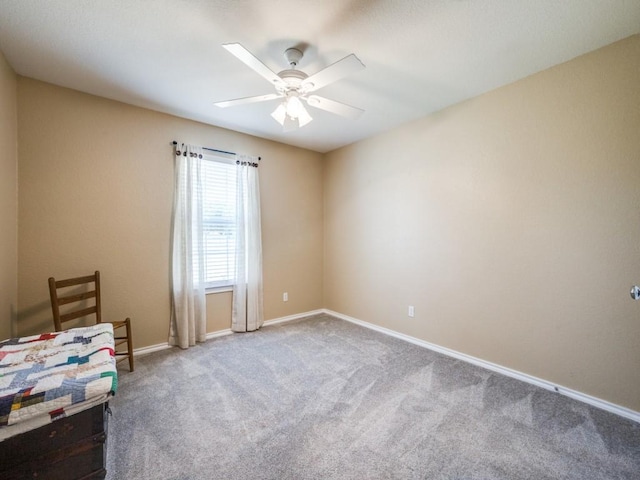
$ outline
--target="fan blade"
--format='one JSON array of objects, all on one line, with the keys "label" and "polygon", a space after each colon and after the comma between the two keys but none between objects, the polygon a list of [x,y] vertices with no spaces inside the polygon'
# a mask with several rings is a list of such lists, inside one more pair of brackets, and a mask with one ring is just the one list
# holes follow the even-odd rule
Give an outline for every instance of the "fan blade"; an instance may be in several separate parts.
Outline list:
[{"label": "fan blade", "polygon": [[354,120],[360,117],[365,110],[322,97],[315,95],[307,97],[307,102],[310,106],[330,112]]},{"label": "fan blade", "polygon": [[259,102],[275,99],[282,96],[278,94],[265,94],[267,95],[262,95],[242,98],[224,101],[217,102],[213,103],[218,107],[223,108],[240,105]]},{"label": "fan blade", "polygon": [[250,52],[239,43],[232,43],[228,44],[223,44],[222,46],[240,60],[274,85],[286,85],[284,81],[275,73]]},{"label": "fan blade", "polygon": [[319,89],[344,77],[365,68],[365,66],[358,58],[355,54],[351,54],[332,64],[320,71],[306,78],[302,83],[302,89],[306,92],[311,92]]}]

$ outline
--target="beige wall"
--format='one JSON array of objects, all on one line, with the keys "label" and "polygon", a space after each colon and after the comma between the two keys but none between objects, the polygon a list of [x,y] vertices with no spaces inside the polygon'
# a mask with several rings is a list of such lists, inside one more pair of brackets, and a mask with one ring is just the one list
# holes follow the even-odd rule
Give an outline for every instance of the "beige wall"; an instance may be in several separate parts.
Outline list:
[{"label": "beige wall", "polygon": [[[324,307],[551,381],[640,411],[640,388],[636,373],[640,360],[640,303],[631,301],[627,290],[640,279],[640,36],[633,37],[382,135],[323,156],[311,152],[18,77],[16,134],[16,76],[0,58],[0,141],[15,146],[0,153],[0,216],[3,226],[0,254],[0,308],[7,319],[19,296],[19,335],[51,330],[46,277],[78,275],[96,269],[102,270],[106,316],[134,318],[136,348],[166,342],[169,312],[169,238],[173,167],[169,142],[174,139],[262,156],[261,173],[266,319],[275,318]],[[229,328],[231,296],[225,293],[208,296],[208,332]],[[19,152],[19,272],[16,286],[16,144]],[[416,318],[406,317],[407,305],[416,305]],[[0,320],[0,333],[9,331],[8,323]],[[289,291],[289,303],[281,302],[283,291]]]},{"label": "beige wall", "polygon": [[[325,307],[391,329],[492,362],[640,411],[640,303],[629,299],[629,286],[640,281],[640,36],[635,36],[397,129],[328,154],[325,165]],[[407,317],[407,305],[415,305],[415,318]]]},{"label": "beige wall", "polygon": [[[52,330],[47,283],[48,276],[65,277],[79,275],[98,269],[102,271],[103,309],[107,318],[133,317],[135,348],[167,342],[170,306],[169,273],[169,242],[173,187],[173,161],[170,141],[175,140],[262,156],[260,169],[263,234],[265,319],[269,319],[322,308],[322,158],[319,154],[65,89],[30,79],[18,77],[19,173],[19,331],[21,335]],[[208,331],[230,328],[230,294],[208,295]],[[289,291],[289,303],[282,303],[282,293]]]},{"label": "beige wall", "polygon": [[15,321],[18,300],[17,291],[18,259],[17,237],[18,233],[18,217],[17,130],[17,80],[16,75],[6,61],[0,51],[0,146],[0,206],[0,265],[0,340],[16,335]]}]

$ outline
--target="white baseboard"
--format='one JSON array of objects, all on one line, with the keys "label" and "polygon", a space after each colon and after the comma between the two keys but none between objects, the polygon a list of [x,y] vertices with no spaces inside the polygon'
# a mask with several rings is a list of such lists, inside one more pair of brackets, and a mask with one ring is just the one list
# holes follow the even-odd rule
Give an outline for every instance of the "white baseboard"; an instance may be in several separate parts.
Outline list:
[{"label": "white baseboard", "polygon": [[218,331],[210,332],[206,334],[206,338],[207,340],[224,336],[229,335],[233,333],[231,329],[225,329]]},{"label": "white baseboard", "polygon": [[[325,313],[324,309],[317,309],[319,310],[310,311],[278,318],[271,319],[264,322],[263,326],[267,326],[282,323],[299,319],[318,314]],[[135,357],[146,355],[155,352],[167,349],[172,347],[168,342],[150,346],[138,348],[133,351]],[[225,329],[220,331],[210,332],[205,335],[207,340],[223,336],[229,335],[233,333],[231,329]]]},{"label": "white baseboard", "polygon": [[167,343],[163,343],[150,346],[137,348],[133,350],[134,357],[137,357],[149,354],[155,352],[167,349],[172,347]]},{"label": "white baseboard", "polygon": [[315,310],[291,315],[268,320],[264,322],[263,326],[267,326],[286,322],[296,320],[307,317],[324,313],[326,313],[326,310],[322,309]]},{"label": "white baseboard", "polygon": [[566,387],[560,386],[539,378],[450,349],[404,334],[382,327],[327,309],[322,309],[324,313],[338,318],[385,334],[446,355],[475,365],[537,386],[548,390],[553,391],[582,402],[640,423],[640,412],[635,411]]},{"label": "white baseboard", "polygon": [[[135,357],[146,355],[155,352],[168,349],[174,347],[167,342],[150,346],[138,348],[133,351]],[[210,332],[206,334],[206,340],[223,336],[233,333],[230,329],[226,329],[220,331]]]}]

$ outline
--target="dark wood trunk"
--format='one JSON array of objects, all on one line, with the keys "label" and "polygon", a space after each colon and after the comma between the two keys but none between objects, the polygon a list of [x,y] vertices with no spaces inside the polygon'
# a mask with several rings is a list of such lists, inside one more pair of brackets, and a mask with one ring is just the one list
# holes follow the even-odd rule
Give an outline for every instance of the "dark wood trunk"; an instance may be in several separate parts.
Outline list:
[{"label": "dark wood trunk", "polygon": [[20,434],[0,442],[0,478],[4,480],[25,479],[69,480],[92,479],[103,479],[106,474],[106,446],[108,417],[107,412],[108,404],[104,403],[31,431]]}]

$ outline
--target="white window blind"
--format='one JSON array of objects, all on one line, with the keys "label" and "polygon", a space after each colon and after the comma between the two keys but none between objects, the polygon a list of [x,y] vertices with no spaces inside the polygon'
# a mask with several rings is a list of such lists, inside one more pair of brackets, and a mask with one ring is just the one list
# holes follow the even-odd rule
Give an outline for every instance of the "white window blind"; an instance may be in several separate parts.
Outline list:
[{"label": "white window blind", "polygon": [[228,160],[215,157],[205,156],[201,171],[203,190],[203,221],[205,282],[207,288],[212,288],[232,285],[235,267],[236,220],[236,181],[237,169],[236,165]]}]

